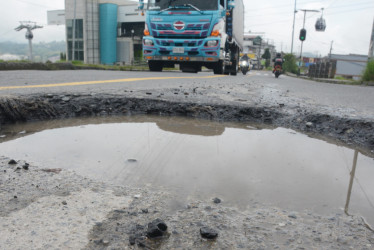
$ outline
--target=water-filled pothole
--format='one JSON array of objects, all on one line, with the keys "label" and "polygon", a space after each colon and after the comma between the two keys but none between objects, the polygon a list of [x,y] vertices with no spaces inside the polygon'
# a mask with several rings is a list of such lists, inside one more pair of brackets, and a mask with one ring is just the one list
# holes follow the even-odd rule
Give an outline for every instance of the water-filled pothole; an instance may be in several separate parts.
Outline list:
[{"label": "water-filled pothole", "polygon": [[[354,150],[303,135],[292,130],[281,128],[259,128],[242,124],[212,122],[193,119],[170,117],[135,116],[130,117],[75,119],[6,126],[0,130],[0,155],[24,160],[41,167],[72,169],[82,175],[119,185],[146,186],[153,188],[162,187],[177,193],[181,203],[192,197],[204,199],[219,197],[226,203],[243,207],[250,206],[256,202],[277,206],[284,209],[298,211],[306,209],[325,214],[340,212],[348,206],[350,212],[364,215],[370,223],[374,224],[374,160]],[[355,171],[351,170],[356,165]]]}]

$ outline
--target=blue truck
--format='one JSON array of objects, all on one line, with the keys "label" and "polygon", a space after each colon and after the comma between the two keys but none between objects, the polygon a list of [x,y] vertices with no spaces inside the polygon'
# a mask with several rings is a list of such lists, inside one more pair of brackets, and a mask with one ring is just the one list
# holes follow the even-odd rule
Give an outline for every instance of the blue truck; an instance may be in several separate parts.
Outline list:
[{"label": "blue truck", "polygon": [[238,70],[239,55],[243,47],[244,21],[244,9],[243,0],[149,0],[146,2],[139,0],[139,8],[146,16],[144,35],[143,40],[143,54],[144,58],[148,63],[150,71],[162,71],[164,67],[175,67],[177,64],[183,72],[199,72],[203,66],[213,70],[214,74],[227,74],[236,75]]}]

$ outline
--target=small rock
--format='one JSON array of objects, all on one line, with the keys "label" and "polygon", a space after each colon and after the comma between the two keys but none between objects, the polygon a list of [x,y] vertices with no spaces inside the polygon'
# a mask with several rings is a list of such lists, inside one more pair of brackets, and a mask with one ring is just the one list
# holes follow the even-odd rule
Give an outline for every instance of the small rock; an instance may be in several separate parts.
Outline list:
[{"label": "small rock", "polygon": [[101,238],[100,240],[94,240],[94,243],[98,245],[102,243],[102,242]]},{"label": "small rock", "polygon": [[148,224],[147,235],[150,238],[154,238],[164,236],[162,235],[166,232],[168,227],[167,226],[165,222],[160,219],[157,219]]},{"label": "small rock", "polygon": [[57,168],[55,169],[41,169],[41,171],[51,173],[56,173],[57,174],[61,172],[63,170],[61,168]]},{"label": "small rock", "polygon": [[293,219],[297,219],[297,216],[293,213],[292,213],[288,215],[288,217]]},{"label": "small rock", "polygon": [[150,92],[146,92],[147,95],[152,95],[152,93]]},{"label": "small rock", "polygon": [[8,164],[11,165],[15,165],[18,163],[13,159],[9,161]]},{"label": "small rock", "polygon": [[63,206],[64,205],[67,205],[67,202],[66,201],[62,201]]},{"label": "small rock", "polygon": [[14,198],[15,199],[19,198],[15,195]]},{"label": "small rock", "polygon": [[196,208],[198,208],[198,204],[195,204],[191,203],[193,204],[188,204],[187,207],[187,209]]},{"label": "small rock", "polygon": [[68,97],[63,97],[61,100],[65,102],[71,101],[70,100],[70,98]]},{"label": "small rock", "polygon": [[138,240],[137,243],[138,246],[141,247],[146,247],[146,245],[144,241],[142,240]]},{"label": "small rock", "polygon": [[346,239],[339,237],[337,238],[337,242],[345,245],[349,243],[348,242]]},{"label": "small rock", "polygon": [[139,214],[136,212],[129,212],[128,214],[131,216],[137,216]]},{"label": "small rock", "polygon": [[307,122],[306,125],[307,128],[312,128],[313,127],[313,123],[311,122]]},{"label": "small rock", "polygon": [[130,235],[129,237],[129,241],[130,245],[135,245],[136,241],[136,236],[134,235]]},{"label": "small rock", "polygon": [[216,205],[217,204],[221,203],[221,199],[217,198],[214,198],[213,201]]},{"label": "small rock", "polygon": [[29,164],[27,163],[26,162],[23,166],[24,171],[25,170],[28,170],[29,168]]},{"label": "small rock", "polygon": [[26,131],[22,131],[20,132],[18,133],[20,134],[26,134]]},{"label": "small rock", "polygon": [[141,195],[139,194],[135,194],[133,197],[137,199],[141,198]]},{"label": "small rock", "polygon": [[218,232],[215,230],[211,228],[207,227],[203,227],[201,228],[200,229],[200,233],[203,238],[210,239],[214,239],[218,237]]},{"label": "small rock", "polygon": [[5,135],[0,135],[0,138],[5,138],[7,136]]},{"label": "small rock", "polygon": [[149,212],[148,209],[142,209],[142,213],[148,214],[147,213]]},{"label": "small rock", "polygon": [[129,159],[126,161],[133,163],[137,162],[137,160],[135,159]]}]

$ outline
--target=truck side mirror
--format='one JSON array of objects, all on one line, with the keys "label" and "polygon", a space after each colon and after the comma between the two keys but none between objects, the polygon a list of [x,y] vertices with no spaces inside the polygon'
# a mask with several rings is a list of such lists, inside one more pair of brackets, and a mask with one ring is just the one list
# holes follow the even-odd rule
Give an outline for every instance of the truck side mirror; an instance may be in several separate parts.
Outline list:
[{"label": "truck side mirror", "polygon": [[235,4],[234,0],[228,0],[227,6],[228,10],[231,10],[235,8]]},{"label": "truck side mirror", "polygon": [[139,5],[138,9],[141,10],[145,9],[144,8],[144,0],[139,0]]}]

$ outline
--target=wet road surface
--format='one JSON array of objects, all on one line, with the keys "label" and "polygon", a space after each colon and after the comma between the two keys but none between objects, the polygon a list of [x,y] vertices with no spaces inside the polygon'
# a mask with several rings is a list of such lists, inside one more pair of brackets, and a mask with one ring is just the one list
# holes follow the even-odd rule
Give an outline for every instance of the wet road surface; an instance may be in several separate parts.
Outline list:
[{"label": "wet road surface", "polygon": [[[343,85],[322,83],[290,77],[282,75],[277,80],[270,71],[251,71],[245,76],[239,74],[235,77],[215,75],[211,72],[201,72],[197,74],[188,74],[180,72],[164,72],[160,73],[142,72],[123,72],[113,71],[77,70],[75,71],[0,71],[0,95],[25,95],[39,93],[65,94],[68,92],[78,94],[86,93],[93,94],[124,94],[128,96],[143,97],[157,96],[162,93],[161,99],[176,99],[175,91],[181,92],[183,98],[183,93],[200,92],[207,98],[219,101],[244,102],[248,104],[266,105],[271,104],[285,104],[290,106],[313,107],[323,112],[332,112],[351,117],[374,117],[374,92],[373,87]],[[187,98],[193,98],[190,94]]]}]

